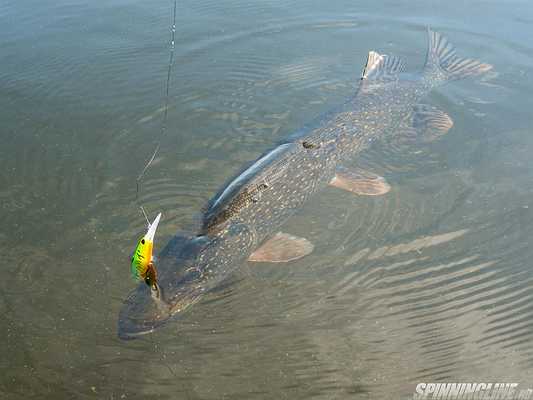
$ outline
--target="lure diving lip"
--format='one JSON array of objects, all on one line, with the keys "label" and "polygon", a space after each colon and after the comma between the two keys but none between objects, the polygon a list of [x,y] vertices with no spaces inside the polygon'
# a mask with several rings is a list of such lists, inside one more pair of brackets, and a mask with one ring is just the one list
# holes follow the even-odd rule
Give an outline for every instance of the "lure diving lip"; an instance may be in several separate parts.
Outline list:
[{"label": "lure diving lip", "polygon": [[156,217],[152,224],[150,224],[149,228],[145,236],[145,240],[148,240],[152,242],[154,241],[155,234],[162,214],[160,212]]}]

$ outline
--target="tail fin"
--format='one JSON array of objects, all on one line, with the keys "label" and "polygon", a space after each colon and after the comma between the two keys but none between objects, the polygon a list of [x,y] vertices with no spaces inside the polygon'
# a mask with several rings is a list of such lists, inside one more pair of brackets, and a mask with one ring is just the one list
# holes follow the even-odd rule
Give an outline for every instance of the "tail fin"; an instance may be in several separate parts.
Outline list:
[{"label": "tail fin", "polygon": [[472,76],[478,76],[484,74],[492,69],[492,65],[483,63],[473,59],[459,57],[456,53],[454,46],[450,43],[446,37],[437,32],[432,31],[428,27],[429,45],[424,73],[427,78],[435,83],[450,80],[456,80]]}]

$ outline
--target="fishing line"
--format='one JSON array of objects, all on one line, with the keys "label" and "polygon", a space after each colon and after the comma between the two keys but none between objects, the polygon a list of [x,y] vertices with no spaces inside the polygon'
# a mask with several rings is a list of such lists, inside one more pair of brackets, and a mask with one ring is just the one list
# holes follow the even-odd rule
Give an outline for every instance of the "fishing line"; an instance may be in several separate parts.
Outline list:
[{"label": "fishing line", "polygon": [[149,228],[151,224],[145,211],[143,206],[140,206],[140,209],[143,215],[144,216],[148,226]]},{"label": "fishing line", "polygon": [[[173,9],[173,15],[171,29],[170,52],[167,73],[166,88],[163,119],[159,139],[153,152],[150,158],[136,179],[136,196],[135,200],[138,201],[138,199],[140,184],[145,174],[153,162],[159,151],[161,146],[161,141],[167,129],[167,122],[169,98],[169,91],[170,81],[174,57],[175,43],[176,20],[177,0],[174,0]],[[141,205],[141,209],[146,218],[144,211]]]}]

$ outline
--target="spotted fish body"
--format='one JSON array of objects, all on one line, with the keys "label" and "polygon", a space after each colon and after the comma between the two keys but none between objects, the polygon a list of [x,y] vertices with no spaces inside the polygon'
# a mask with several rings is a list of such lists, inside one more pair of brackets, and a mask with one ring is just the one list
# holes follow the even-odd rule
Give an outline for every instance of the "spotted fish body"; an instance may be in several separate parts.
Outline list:
[{"label": "spotted fish body", "polygon": [[221,189],[208,204],[203,215],[202,227],[197,235],[189,237],[175,237],[161,254],[158,269],[159,292],[154,293],[141,284],[128,298],[119,316],[119,336],[129,338],[152,331],[173,316],[197,301],[207,292],[216,287],[247,259],[266,240],[273,236],[288,219],[304,205],[311,196],[325,187],[335,178],[338,168],[377,141],[398,134],[411,128],[418,103],[435,87],[448,81],[486,72],[491,67],[473,60],[459,58],[444,36],[429,30],[429,48],[425,69],[419,76],[404,74],[404,63],[397,57],[380,55],[370,51],[360,86],[356,94],[340,107],[324,115],[263,155]]}]

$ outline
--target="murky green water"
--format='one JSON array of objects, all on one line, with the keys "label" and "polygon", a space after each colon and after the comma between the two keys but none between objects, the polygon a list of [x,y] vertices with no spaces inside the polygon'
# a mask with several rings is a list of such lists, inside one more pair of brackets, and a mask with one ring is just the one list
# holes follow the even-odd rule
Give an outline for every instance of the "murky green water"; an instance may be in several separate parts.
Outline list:
[{"label": "murky green water", "polygon": [[418,382],[518,382],[533,387],[533,246],[533,133],[531,127],[533,76],[533,7],[526,1],[402,1],[178,1],[176,63],[172,74],[168,130],[160,152],[141,189],[140,199],[151,215],[160,210],[164,215],[157,244],[161,246],[178,230],[189,229],[208,198],[244,164],[318,114],[340,103],[354,91],[369,49],[403,56],[412,70],[422,67],[426,49],[426,24],[446,34],[463,54],[493,64],[496,73],[481,82],[459,81],[433,92],[428,102],[448,112],[456,124],[440,142],[401,155],[379,145],[356,162],[385,175],[394,189],[380,198],[357,197],[334,190],[323,191],[283,229],[308,238],[317,246],[313,255],[288,265],[244,265],[234,285],[216,298],[206,299],[177,321],[140,340],[125,342],[116,337],[117,314],[125,296],[135,286],[129,276],[129,256],[145,223],[135,203],[135,179],[157,142],[161,121],[172,1],[116,0],[105,2],[8,0],[0,4],[0,220],[3,278],[0,284],[1,398],[285,399],[410,398]]}]

